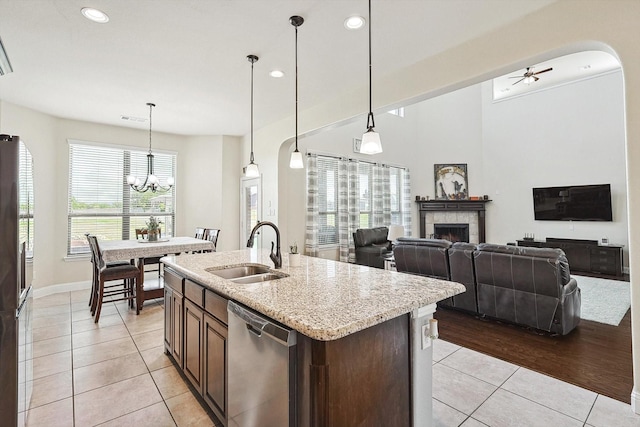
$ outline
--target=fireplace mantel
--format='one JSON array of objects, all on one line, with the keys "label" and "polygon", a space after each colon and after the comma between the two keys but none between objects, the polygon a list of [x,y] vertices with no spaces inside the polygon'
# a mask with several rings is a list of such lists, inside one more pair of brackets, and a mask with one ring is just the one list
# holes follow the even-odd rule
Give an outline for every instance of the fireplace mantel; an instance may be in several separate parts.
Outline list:
[{"label": "fireplace mantel", "polygon": [[492,201],[490,200],[422,200],[417,202],[420,214],[420,238],[426,238],[425,222],[426,216],[428,212],[436,212],[449,211],[453,212],[466,211],[475,211],[478,215],[478,224],[479,242],[484,243],[486,234],[485,229],[485,204]]}]

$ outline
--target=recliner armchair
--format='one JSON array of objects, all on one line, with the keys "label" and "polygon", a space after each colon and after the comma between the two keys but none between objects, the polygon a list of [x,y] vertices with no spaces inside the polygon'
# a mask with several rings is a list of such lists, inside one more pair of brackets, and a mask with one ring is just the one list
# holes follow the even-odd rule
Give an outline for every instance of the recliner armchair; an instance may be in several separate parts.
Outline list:
[{"label": "recliner armchair", "polygon": [[387,239],[388,233],[388,227],[377,227],[366,229],[358,229],[353,234],[356,259],[357,264],[370,266],[378,268],[384,268],[384,260],[381,256],[390,251],[390,246]]},{"label": "recliner armchair", "polygon": [[432,239],[402,237],[398,238],[393,250],[397,272],[404,272],[426,276],[446,280],[450,280],[450,274],[448,250],[451,246],[451,242],[439,239]]},{"label": "recliner armchair", "polygon": [[570,277],[569,264],[563,251],[559,249],[523,247],[489,244],[479,244],[474,253],[475,270],[477,285],[478,313],[543,330],[564,335],[568,333],[580,323],[581,294],[575,279]]}]

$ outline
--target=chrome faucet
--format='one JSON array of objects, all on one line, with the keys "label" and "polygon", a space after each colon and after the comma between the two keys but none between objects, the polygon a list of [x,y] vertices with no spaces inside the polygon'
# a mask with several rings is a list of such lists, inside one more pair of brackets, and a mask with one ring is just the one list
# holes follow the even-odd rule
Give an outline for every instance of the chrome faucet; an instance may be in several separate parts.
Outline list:
[{"label": "chrome faucet", "polygon": [[257,230],[261,227],[265,225],[271,226],[275,230],[276,234],[276,241],[277,245],[275,255],[274,252],[274,241],[271,242],[271,250],[270,257],[274,264],[274,268],[278,269],[282,267],[282,260],[280,242],[280,231],[274,223],[267,221],[263,221],[257,223],[252,230],[250,234],[249,238],[247,242],[247,247],[252,248],[254,244],[254,236]]}]

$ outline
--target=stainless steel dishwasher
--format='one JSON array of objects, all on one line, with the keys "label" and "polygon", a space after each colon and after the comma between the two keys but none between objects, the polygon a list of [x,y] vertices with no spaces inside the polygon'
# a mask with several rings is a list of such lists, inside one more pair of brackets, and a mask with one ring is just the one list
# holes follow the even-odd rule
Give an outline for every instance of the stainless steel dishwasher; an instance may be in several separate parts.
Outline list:
[{"label": "stainless steel dishwasher", "polygon": [[228,427],[279,427],[296,425],[296,393],[295,386],[296,332],[276,323],[269,318],[230,300],[228,306]]}]

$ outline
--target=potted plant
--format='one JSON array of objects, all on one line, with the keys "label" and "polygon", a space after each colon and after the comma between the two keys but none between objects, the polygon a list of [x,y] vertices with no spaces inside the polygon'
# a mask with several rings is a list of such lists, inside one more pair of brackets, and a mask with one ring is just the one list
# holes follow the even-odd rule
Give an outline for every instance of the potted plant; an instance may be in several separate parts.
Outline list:
[{"label": "potted plant", "polygon": [[294,244],[290,245],[289,262],[289,266],[291,267],[295,267],[300,266],[300,254],[298,253],[298,249],[297,244],[295,241]]},{"label": "potted plant", "polygon": [[157,241],[160,235],[160,225],[163,222],[152,216],[150,216],[149,221],[146,222],[148,239],[150,241]]}]

